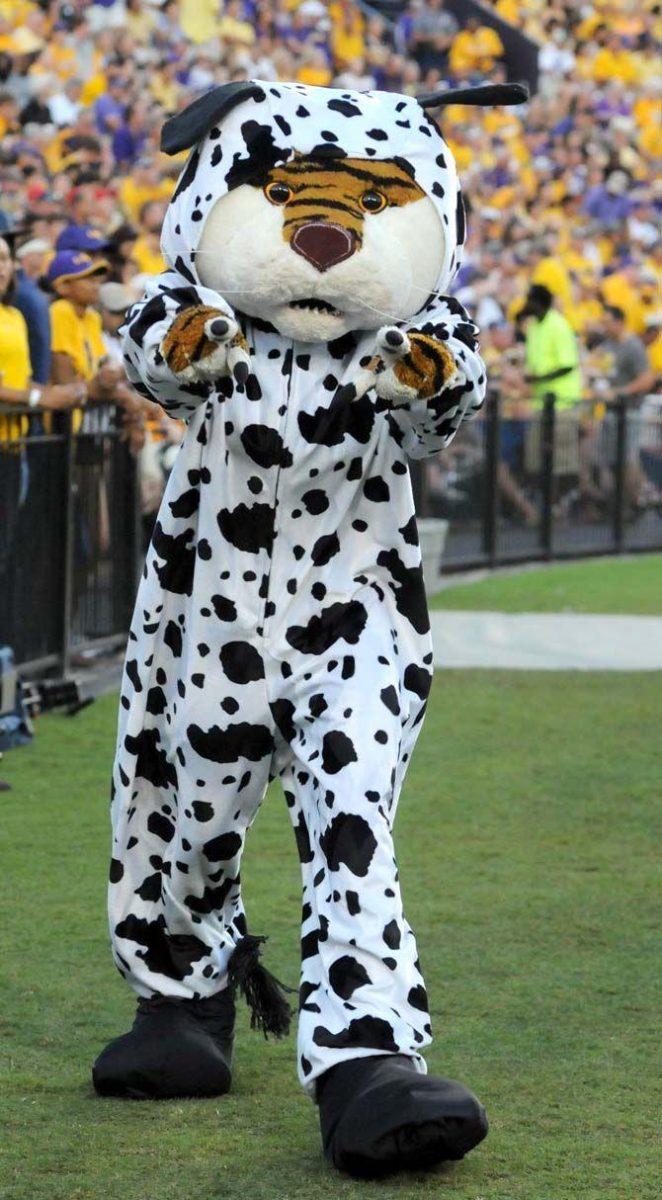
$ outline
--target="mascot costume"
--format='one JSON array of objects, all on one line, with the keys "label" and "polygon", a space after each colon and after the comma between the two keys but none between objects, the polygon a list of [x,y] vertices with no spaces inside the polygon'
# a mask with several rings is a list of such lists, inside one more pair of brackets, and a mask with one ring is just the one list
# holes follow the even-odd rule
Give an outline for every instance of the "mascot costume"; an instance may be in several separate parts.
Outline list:
[{"label": "mascot costume", "polygon": [[403,914],[392,835],[397,801],[423,716],[432,674],[433,655],[407,459],[438,453],[483,402],[486,381],[473,323],[447,291],[460,262],[465,219],[454,160],[428,110],[449,103],[520,103],[527,95],[519,85],[489,86],[422,98],[250,81],[219,86],[166,123],[161,143],[167,154],[191,150],[165,219],[161,245],[169,266],[128,315],[123,338],[127,373],[136,389],[188,424],[148,551],[130,635],[122,692],[112,805],[113,844],[109,909],[114,959],[139,999],[134,1027],[102,1051],[92,1076],[99,1094],[135,1098],[220,1095],[230,1089],[235,997],[245,995],[255,1027],[278,1036],[287,1031],[290,1013],[283,989],[259,960],[263,939],[248,932],[240,884],[242,847],[271,777],[280,777],[295,832],[303,876],[302,959],[298,1029],[298,1077],[319,1108],[324,1153],[338,1168],[368,1176],[460,1158],[488,1132],[484,1108],[463,1084],[428,1076],[422,1052],[431,1040],[428,1005],[413,932]]}]

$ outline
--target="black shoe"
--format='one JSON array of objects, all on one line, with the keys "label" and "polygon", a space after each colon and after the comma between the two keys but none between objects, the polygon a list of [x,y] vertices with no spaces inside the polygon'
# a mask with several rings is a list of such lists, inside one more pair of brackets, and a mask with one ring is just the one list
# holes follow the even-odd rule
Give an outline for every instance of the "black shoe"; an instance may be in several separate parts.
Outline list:
[{"label": "black shoe", "polygon": [[232,993],[224,991],[209,999],[197,1000],[177,1000],[166,998],[140,999],[132,1031],[110,1042],[95,1062],[92,1073],[94,1087],[99,1095],[133,1099],[164,1099],[180,1097],[204,1097],[222,1095],[230,1090],[235,1005]]},{"label": "black shoe", "polygon": [[484,1108],[468,1089],[456,1081],[441,1079],[418,1073],[411,1058],[404,1056],[381,1055],[349,1060],[332,1068],[319,1079],[317,1094],[324,1151],[328,1160],[339,1169],[356,1177],[376,1178],[402,1170],[428,1168],[442,1161],[460,1159],[488,1135],[488,1123]]}]

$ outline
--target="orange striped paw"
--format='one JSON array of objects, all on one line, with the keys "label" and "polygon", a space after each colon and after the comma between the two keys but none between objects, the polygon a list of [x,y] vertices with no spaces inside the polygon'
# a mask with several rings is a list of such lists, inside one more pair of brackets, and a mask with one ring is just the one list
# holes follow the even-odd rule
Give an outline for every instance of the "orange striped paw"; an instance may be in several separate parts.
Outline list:
[{"label": "orange striped paw", "polygon": [[161,345],[161,351],[168,368],[182,381],[210,381],[226,374],[233,374],[237,382],[244,382],[250,372],[250,357],[246,340],[235,320],[211,306],[200,305],[185,310],[175,318]]},{"label": "orange striped paw", "polygon": [[401,388],[405,388],[414,393],[418,398],[427,399],[439,394],[455,372],[456,365],[452,355],[443,342],[423,333],[409,332],[408,337],[410,345],[409,351],[396,361],[392,368],[394,376]]}]

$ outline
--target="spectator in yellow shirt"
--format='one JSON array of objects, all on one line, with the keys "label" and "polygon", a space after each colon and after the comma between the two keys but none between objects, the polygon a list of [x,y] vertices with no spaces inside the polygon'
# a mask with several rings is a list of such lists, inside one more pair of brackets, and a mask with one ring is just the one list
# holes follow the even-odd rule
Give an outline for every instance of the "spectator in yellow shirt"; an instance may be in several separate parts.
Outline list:
[{"label": "spectator in yellow shirt", "polygon": [[[56,254],[47,271],[46,278],[59,298],[52,303],[50,312],[53,356],[54,362],[53,375],[62,382],[64,374],[91,382],[96,376],[105,353],[100,316],[93,306],[96,300],[100,283],[107,271],[107,264],[103,260],[95,262],[90,256],[82,252],[65,250]],[[67,360],[67,367],[62,362],[63,358]]]},{"label": "spectator in yellow shirt", "polygon": [[133,39],[140,44],[147,43],[155,25],[155,12],[145,4],[144,0],[126,0],[126,26]]},{"label": "spectator in yellow shirt", "polygon": [[4,137],[10,133],[15,133],[20,130],[18,106],[13,96],[10,92],[2,91],[0,94],[0,137]]},{"label": "spectator in yellow shirt", "polygon": [[560,309],[565,313],[571,302],[572,296],[570,278],[568,272],[558,258],[553,255],[548,255],[540,259],[531,277],[531,283],[545,286],[556,300]]},{"label": "spectator in yellow shirt", "polygon": [[632,54],[622,47],[619,35],[611,34],[606,37],[604,44],[589,64],[589,74],[596,82],[603,83],[614,79],[618,79],[625,83],[630,84],[636,82],[638,73],[636,60]]},{"label": "spectator in yellow shirt", "polygon": [[65,80],[76,75],[78,64],[76,51],[71,43],[70,33],[63,27],[56,25],[50,31],[46,48],[39,61],[39,70],[47,74],[55,74],[60,80]]},{"label": "spectator in yellow shirt", "polygon": [[481,25],[475,18],[468,21],[466,26],[455,38],[451,47],[449,58],[449,64],[452,74],[458,77],[470,76],[474,74],[485,74],[492,70],[497,62],[504,54],[504,48],[497,32],[489,26]]},{"label": "spectator in yellow shirt", "polygon": [[[94,261],[89,255],[75,251],[62,251],[55,255],[46,274],[46,280],[58,296],[51,306],[52,379],[57,383],[86,382],[88,399],[107,403],[118,377],[115,369],[104,366],[106,353],[102,332],[101,317],[94,307],[100,284],[107,272],[107,264],[103,261]],[[74,416],[74,430],[77,431],[82,423],[82,412],[78,411]]]},{"label": "spectator in yellow shirt", "polygon": [[[33,384],[27,325],[21,312],[12,304],[15,274],[10,248],[6,240],[0,237],[0,407],[16,406],[54,410],[66,409],[82,402],[87,390],[79,386],[57,387]],[[0,446],[15,442],[27,433],[28,422],[25,415],[12,415],[6,411],[0,414]]]},{"label": "spectator in yellow shirt", "polygon": [[[214,38],[219,33],[219,22],[221,6],[217,0],[179,0],[179,17],[182,29],[187,38],[197,45],[202,44]],[[145,9],[144,0],[140,0],[134,7]]]},{"label": "spectator in yellow shirt", "polygon": [[645,326],[645,308],[637,288],[637,270],[632,266],[627,266],[606,276],[601,281],[600,290],[605,303],[609,306],[620,309],[624,312],[626,329],[628,333],[638,335],[642,333]]},{"label": "spectator in yellow shirt", "polygon": [[165,213],[166,205],[160,200],[150,200],[142,206],[139,215],[139,224],[142,231],[134,245],[131,254],[132,259],[137,265],[140,273],[153,275],[158,274],[166,269],[166,263],[162,256],[160,248],[160,235]]},{"label": "spectator in yellow shirt", "polygon": [[79,386],[58,388],[35,385],[32,380],[27,327],[23,315],[13,306],[14,268],[7,240],[0,239],[0,606],[3,618],[15,622],[14,607],[17,602],[16,577],[16,552],[20,537],[20,512],[27,492],[29,471],[24,442],[28,427],[28,416],[10,411],[13,406],[29,406],[29,410],[36,411],[37,407],[63,408],[81,402],[85,390]]},{"label": "spectator in yellow shirt", "polygon": [[598,295],[598,289],[596,281],[590,273],[573,273],[572,286],[572,299],[570,304],[566,307],[565,314],[574,331],[583,338],[588,333],[598,326],[602,318],[603,308]]},{"label": "spectator in yellow shirt", "polygon": [[152,94],[167,114],[174,113],[178,106],[181,93],[181,86],[177,78],[177,61],[163,60],[157,67],[151,76],[150,89]]},{"label": "spectator in yellow shirt", "polygon": [[333,0],[328,9],[332,25],[330,37],[330,46],[336,68],[341,70],[357,60],[362,60],[365,53],[365,20],[358,7],[349,0]]},{"label": "spectator in yellow shirt", "polygon": [[133,165],[131,173],[122,180],[119,191],[120,202],[127,219],[134,223],[138,222],[141,210],[148,201],[169,200],[173,190],[173,181],[169,178],[162,178],[156,165],[151,159],[145,158],[139,160]]},{"label": "spectator in yellow shirt", "polygon": [[297,72],[297,80],[309,86],[330,86],[333,76],[323,51],[318,47],[310,47],[306,52],[302,63]]},{"label": "spectator in yellow shirt", "polygon": [[662,312],[658,311],[649,315],[646,320],[646,326],[642,337],[647,353],[651,368],[658,384],[662,379]]},{"label": "spectator in yellow shirt", "polygon": [[497,0],[494,6],[496,14],[506,21],[512,24],[517,24],[520,14],[519,10],[520,6],[518,0]]},{"label": "spectator in yellow shirt", "polygon": [[223,45],[241,47],[249,47],[254,44],[256,35],[252,24],[244,18],[241,0],[229,0],[218,26],[218,35]]},{"label": "spectator in yellow shirt", "polygon": [[[49,267],[45,278],[59,297],[51,306],[52,356],[52,376],[57,383],[86,382],[87,399],[98,404],[118,404],[131,418],[140,412],[142,404],[129,389],[122,369],[110,363],[103,335],[102,319],[97,307],[100,286],[107,273],[108,264],[103,261],[95,261],[87,255],[73,251],[57,253]],[[78,430],[83,422],[81,411],[74,415],[74,431]]]},{"label": "spectator in yellow shirt", "polygon": [[453,128],[453,132],[448,134],[446,139],[457,166],[458,172],[461,173],[468,171],[474,160],[474,152],[463,129],[458,125]]}]

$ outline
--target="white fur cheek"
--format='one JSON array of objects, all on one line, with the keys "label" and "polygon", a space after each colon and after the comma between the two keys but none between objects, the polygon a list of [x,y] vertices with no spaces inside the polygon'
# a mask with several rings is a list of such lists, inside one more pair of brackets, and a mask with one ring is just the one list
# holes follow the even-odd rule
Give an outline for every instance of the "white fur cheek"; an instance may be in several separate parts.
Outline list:
[{"label": "white fur cheek", "polygon": [[403,320],[417,312],[435,289],[442,268],[445,242],[442,225],[434,205],[428,197],[400,207],[390,208],[372,218],[365,218],[364,249],[370,256],[374,255],[378,277],[392,286],[396,281],[390,310],[395,320]]},{"label": "white fur cheek", "polygon": [[235,307],[257,315],[265,304],[283,300],[290,292],[286,261],[291,253],[283,238],[283,212],[266,199],[261,190],[248,185],[241,185],[216,202],[205,222],[195,254],[196,268],[201,282],[219,293]]},{"label": "white fur cheek", "polygon": [[418,201],[365,218],[362,247],[357,253],[324,275],[325,289],[316,293],[323,295],[341,310],[346,310],[354,329],[375,329],[384,324],[406,320],[419,310],[434,290],[441,270],[444,251],[444,236],[442,226],[432,201],[425,197]]}]

